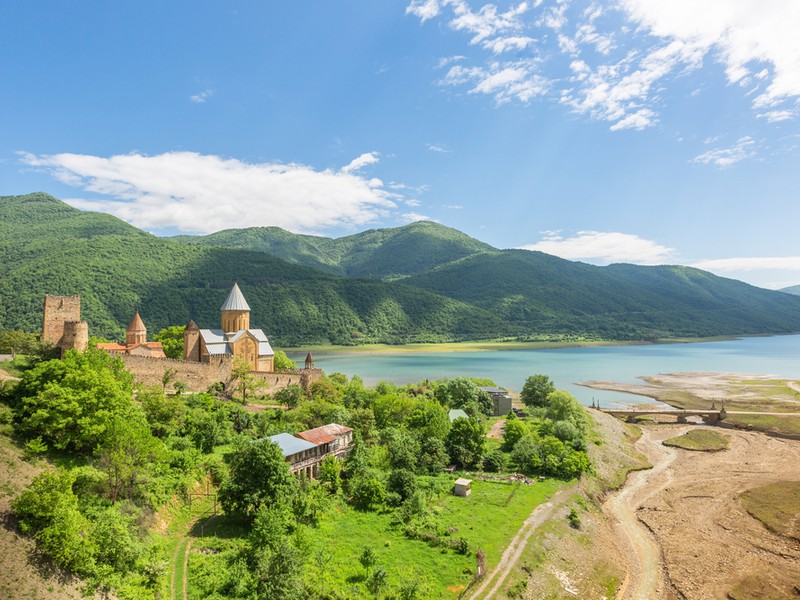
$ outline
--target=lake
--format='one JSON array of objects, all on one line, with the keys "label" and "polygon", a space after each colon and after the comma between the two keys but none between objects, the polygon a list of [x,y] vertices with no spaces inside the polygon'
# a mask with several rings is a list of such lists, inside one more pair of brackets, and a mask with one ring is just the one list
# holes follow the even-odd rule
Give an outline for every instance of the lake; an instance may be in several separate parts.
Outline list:
[{"label": "lake", "polygon": [[[671,372],[704,371],[770,375],[780,378],[800,378],[800,335],[766,337],[754,337],[708,342],[604,347],[484,351],[480,352],[408,352],[371,354],[364,352],[314,352],[316,366],[328,373],[340,372],[349,376],[359,375],[368,386],[385,379],[400,384],[460,376],[490,378],[500,386],[520,391],[527,376],[534,374],[547,374],[559,389],[566,389],[584,404],[591,404],[593,398],[600,400],[603,406],[653,401],[647,398],[627,394],[590,389],[575,385],[576,382],[599,379],[637,384],[637,377]],[[301,364],[306,354],[290,353],[290,358]]]}]

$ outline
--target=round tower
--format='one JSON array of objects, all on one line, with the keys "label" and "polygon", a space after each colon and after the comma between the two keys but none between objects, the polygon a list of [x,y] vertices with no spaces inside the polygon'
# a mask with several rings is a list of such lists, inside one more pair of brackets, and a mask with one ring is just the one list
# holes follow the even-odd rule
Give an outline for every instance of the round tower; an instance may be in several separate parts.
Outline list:
[{"label": "round tower", "polygon": [[147,330],[137,310],[134,317],[130,323],[126,331],[126,345],[131,346],[145,343],[147,336]]},{"label": "round tower", "polygon": [[62,350],[62,354],[68,350],[74,349],[81,353],[86,350],[88,346],[89,332],[87,321],[66,321],[64,325],[63,335],[57,346]]},{"label": "round tower", "polygon": [[232,289],[225,302],[221,307],[221,325],[224,333],[229,334],[250,328],[250,308],[245,299],[237,283],[234,283]]},{"label": "round tower", "polygon": [[185,329],[184,334],[184,360],[196,362],[200,362],[200,330],[194,321],[190,320]]}]

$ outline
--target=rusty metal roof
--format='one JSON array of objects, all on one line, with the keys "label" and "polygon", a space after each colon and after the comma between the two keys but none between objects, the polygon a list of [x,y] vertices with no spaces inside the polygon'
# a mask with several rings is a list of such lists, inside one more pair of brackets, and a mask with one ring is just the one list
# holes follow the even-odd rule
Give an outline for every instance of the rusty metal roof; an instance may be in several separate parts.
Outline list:
[{"label": "rusty metal roof", "polygon": [[333,441],[339,436],[352,431],[351,428],[334,423],[332,423],[309,430],[301,432],[295,435],[318,445]]}]

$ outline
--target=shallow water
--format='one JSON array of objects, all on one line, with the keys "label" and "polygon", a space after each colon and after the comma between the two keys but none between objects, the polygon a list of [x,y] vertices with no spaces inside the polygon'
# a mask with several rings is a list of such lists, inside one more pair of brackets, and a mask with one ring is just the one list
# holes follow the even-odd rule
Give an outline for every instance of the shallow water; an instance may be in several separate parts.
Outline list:
[{"label": "shallow water", "polygon": [[[527,376],[540,373],[549,375],[559,389],[566,389],[585,404],[591,404],[593,397],[605,406],[653,401],[647,398],[616,392],[595,390],[578,386],[575,382],[600,379],[636,384],[638,377],[670,372],[707,371],[770,375],[781,378],[800,378],[800,335],[756,337],[710,342],[632,346],[486,351],[478,352],[406,353],[314,352],[316,366],[328,373],[340,372],[349,376],[359,375],[368,386],[385,379],[400,384],[430,379],[463,376],[491,378],[500,386],[519,391]],[[289,357],[301,364],[306,354],[292,353]]]}]

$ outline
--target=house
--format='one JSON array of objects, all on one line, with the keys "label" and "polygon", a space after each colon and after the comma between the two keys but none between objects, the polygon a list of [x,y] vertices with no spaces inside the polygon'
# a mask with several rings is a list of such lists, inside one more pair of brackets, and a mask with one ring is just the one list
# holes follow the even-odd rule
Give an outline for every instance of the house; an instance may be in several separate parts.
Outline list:
[{"label": "house", "polygon": [[511,405],[512,401],[511,397],[505,389],[494,387],[480,387],[481,390],[489,394],[493,405],[493,412],[492,416],[502,416],[506,415],[511,411],[512,407]]},{"label": "house", "polygon": [[320,457],[320,448],[315,444],[287,433],[281,433],[270,437],[269,439],[280,447],[284,457],[290,466],[290,472],[294,474],[303,474],[310,478],[314,478],[318,471],[318,466],[324,457]]},{"label": "house", "polygon": [[290,471],[294,474],[302,474],[312,479],[317,477],[320,463],[329,456],[342,457],[348,453],[352,444],[352,429],[335,423],[332,423],[299,433],[295,436],[287,433],[283,433],[271,436],[270,439],[280,447],[285,458],[290,466]]},{"label": "house", "polygon": [[326,455],[331,454],[338,457],[345,455],[349,452],[353,434],[353,429],[334,423],[333,423],[298,433],[297,436],[318,446]]}]

